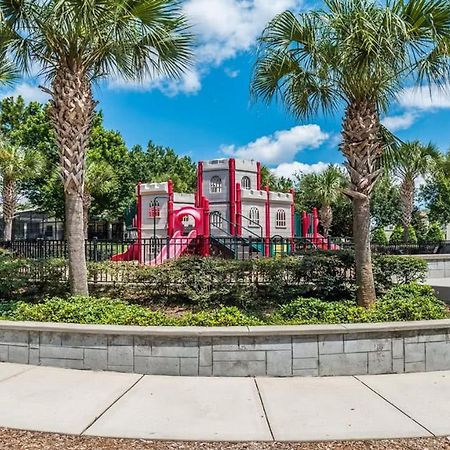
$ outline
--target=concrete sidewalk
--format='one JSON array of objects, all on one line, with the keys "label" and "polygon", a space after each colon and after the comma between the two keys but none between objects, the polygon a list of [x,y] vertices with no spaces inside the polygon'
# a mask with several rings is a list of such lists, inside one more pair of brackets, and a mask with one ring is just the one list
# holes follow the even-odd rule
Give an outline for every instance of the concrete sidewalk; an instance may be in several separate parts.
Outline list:
[{"label": "concrete sidewalk", "polygon": [[5,427],[73,434],[134,438],[184,440],[263,441],[276,440],[280,441],[333,440],[421,437],[450,435],[450,372],[434,372],[414,374],[319,378],[203,378],[147,376],[109,372],[93,372],[0,363],[0,427]]}]

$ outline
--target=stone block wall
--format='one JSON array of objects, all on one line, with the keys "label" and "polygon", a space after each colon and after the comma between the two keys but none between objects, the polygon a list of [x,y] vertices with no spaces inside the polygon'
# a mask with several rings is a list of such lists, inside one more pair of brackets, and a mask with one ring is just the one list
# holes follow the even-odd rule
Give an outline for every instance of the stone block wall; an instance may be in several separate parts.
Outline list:
[{"label": "stone block wall", "polygon": [[182,376],[272,376],[277,377],[359,375],[450,370],[450,320],[394,324],[279,327],[242,327],[223,329],[137,327],[89,326],[9,322],[0,322],[0,362],[6,362],[78,369],[117,371],[144,374]]}]

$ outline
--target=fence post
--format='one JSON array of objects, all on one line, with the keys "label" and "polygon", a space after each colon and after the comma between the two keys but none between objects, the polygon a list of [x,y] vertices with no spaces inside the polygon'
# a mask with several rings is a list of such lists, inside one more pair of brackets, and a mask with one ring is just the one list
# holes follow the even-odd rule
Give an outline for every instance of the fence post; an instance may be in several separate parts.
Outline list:
[{"label": "fence post", "polygon": [[98,238],[96,237],[94,237],[93,240],[93,257],[95,262],[98,262],[98,258],[97,247],[98,241],[97,243]]}]

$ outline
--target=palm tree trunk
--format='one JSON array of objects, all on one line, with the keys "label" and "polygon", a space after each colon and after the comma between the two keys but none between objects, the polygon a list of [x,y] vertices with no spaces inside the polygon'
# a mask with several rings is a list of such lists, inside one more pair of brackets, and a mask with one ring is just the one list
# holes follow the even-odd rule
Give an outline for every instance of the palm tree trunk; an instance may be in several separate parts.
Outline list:
[{"label": "palm tree trunk", "polygon": [[405,178],[402,183],[400,189],[401,200],[402,218],[402,223],[404,230],[403,238],[405,243],[409,241],[409,227],[411,223],[412,219],[412,215],[414,207],[414,192],[415,188],[414,181],[408,178]]},{"label": "palm tree trunk", "polygon": [[6,177],[3,181],[2,197],[3,199],[3,211],[4,227],[3,240],[7,242],[12,241],[12,232],[13,220],[15,215],[15,211],[17,202],[16,181]]},{"label": "palm tree trunk", "polygon": [[60,157],[60,168],[64,186],[66,222],[66,237],[68,246],[69,268],[69,277],[72,293],[76,295],[88,295],[87,271],[85,253],[83,206],[86,149],[90,135],[95,105],[92,95],[90,83],[82,67],[65,67],[62,62],[52,84],[52,89],[50,93],[52,97],[50,113],[56,136]]},{"label": "palm tree trunk", "polygon": [[90,194],[85,191],[83,197],[83,216],[84,236],[85,240],[89,239],[88,238],[88,232],[89,216],[89,212],[92,202],[92,198]]},{"label": "palm tree trunk", "polygon": [[345,164],[350,176],[350,188],[343,191],[353,199],[353,229],[355,253],[355,268],[357,287],[357,300],[359,305],[369,307],[376,301],[376,294],[375,290],[371,257],[370,240],[370,197],[375,183],[382,170],[378,168],[378,160],[382,152],[382,145],[379,135],[379,115],[375,103],[366,101],[352,102],[347,108],[343,125],[343,136],[342,151],[347,160]]},{"label": "palm tree trunk", "polygon": [[322,225],[325,239],[326,237],[327,239],[329,235],[329,231],[331,227],[333,215],[331,206],[329,205],[322,205],[319,211],[319,215],[320,221]]}]

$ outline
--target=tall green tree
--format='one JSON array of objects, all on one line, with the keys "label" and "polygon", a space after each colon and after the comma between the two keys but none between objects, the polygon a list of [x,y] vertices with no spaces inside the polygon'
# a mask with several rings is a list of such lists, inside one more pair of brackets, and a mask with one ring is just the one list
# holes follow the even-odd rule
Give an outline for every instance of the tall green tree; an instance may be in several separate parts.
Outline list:
[{"label": "tall green tree", "polygon": [[83,198],[85,178],[85,157],[96,106],[92,92],[92,83],[101,78],[118,75],[128,79],[142,79],[147,76],[161,76],[178,77],[190,64],[192,37],[187,29],[187,23],[177,2],[173,0],[138,0],[134,1],[116,0],[81,0],[59,1],[20,0],[16,2],[0,1],[4,24],[8,31],[7,35],[8,50],[13,53],[18,64],[25,68],[31,62],[40,66],[50,83],[50,87],[44,89],[51,97],[49,112],[54,129],[60,158],[60,169],[64,187],[66,238],[68,243],[69,275],[72,293],[86,295],[88,291],[83,226]]},{"label": "tall green tree", "polygon": [[128,174],[128,178],[132,181],[133,191],[137,182],[161,182],[170,179],[173,181],[175,189],[180,192],[186,192],[191,193],[196,191],[196,165],[189,156],[180,156],[176,154],[174,150],[168,147],[163,147],[155,144],[150,140],[145,150],[139,145],[134,146],[129,153]]},{"label": "tall green tree", "polygon": [[404,232],[404,242],[409,242],[409,230],[412,220],[416,190],[415,185],[419,177],[425,177],[429,174],[440,154],[436,147],[430,143],[425,145],[417,141],[403,143],[396,151],[391,152],[387,152],[384,158],[384,163],[386,167],[400,182],[400,188],[401,210],[402,214],[401,221]]},{"label": "tall green tree", "polygon": [[292,179],[282,176],[278,176],[275,174],[267,167],[262,165],[261,168],[261,182],[262,186],[269,186],[270,191],[281,192],[286,192],[290,190],[294,186],[294,182]]},{"label": "tall green tree", "polygon": [[88,159],[86,168],[85,187],[83,195],[83,206],[84,228],[84,236],[86,240],[88,237],[88,232],[89,216],[94,196],[101,196],[107,194],[113,190],[117,183],[113,167],[104,161],[100,162],[95,162],[91,159]]},{"label": "tall green tree", "polygon": [[450,223],[450,151],[444,155],[441,155],[435,162],[434,166],[429,175],[425,180],[425,184],[420,188],[420,197],[428,211],[429,220],[433,222],[437,222],[442,225]]},{"label": "tall green tree", "polygon": [[375,227],[380,228],[398,224],[401,220],[401,210],[399,206],[401,203],[400,190],[398,185],[394,183],[391,175],[386,173],[381,177],[378,180],[373,190],[370,203],[371,217]]},{"label": "tall green tree", "polygon": [[424,80],[444,83],[449,79],[448,42],[450,30],[450,8],[445,0],[394,0],[384,3],[373,0],[325,0],[325,8],[296,15],[290,11],[279,14],[269,23],[260,38],[260,46],[252,83],[252,92],[254,96],[268,102],[278,98],[290,113],[300,119],[307,119],[321,111],[328,113],[344,108],[341,150],[347,160],[345,164],[350,176],[350,185],[346,192],[353,202],[353,231],[358,303],[368,307],[376,301],[370,246],[370,197],[377,179],[381,172],[379,161],[386,145],[380,122],[380,113],[388,109],[391,101],[406,84]]},{"label": "tall green tree", "polygon": [[27,179],[37,175],[40,168],[40,158],[38,153],[21,146],[14,145],[7,137],[0,136],[0,182],[2,190],[4,231],[2,240],[11,241],[12,237],[12,229],[13,221],[16,211],[19,192],[19,183]]},{"label": "tall green tree", "polygon": [[329,165],[326,169],[319,173],[315,173],[304,175],[299,177],[299,184],[302,188],[301,191],[305,198],[316,204],[319,208],[319,219],[323,229],[324,236],[328,238],[333,219],[333,209],[332,205],[335,204],[342,195],[342,190],[346,184],[346,179],[341,169],[335,165]]}]

